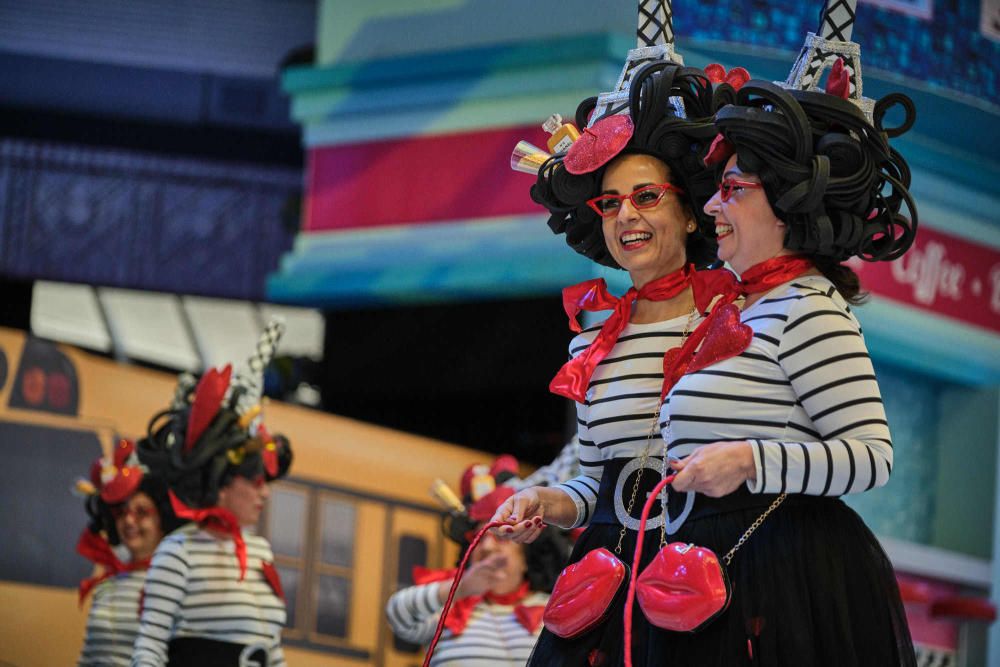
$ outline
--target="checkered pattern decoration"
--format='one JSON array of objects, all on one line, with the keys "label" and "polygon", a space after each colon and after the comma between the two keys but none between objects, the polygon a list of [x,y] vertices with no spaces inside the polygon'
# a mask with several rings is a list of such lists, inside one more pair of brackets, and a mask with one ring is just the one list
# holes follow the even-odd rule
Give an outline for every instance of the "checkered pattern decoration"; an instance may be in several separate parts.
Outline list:
[{"label": "checkered pattern decoration", "polygon": [[868,119],[872,120],[874,100],[863,97],[860,55],[860,46],[850,40],[853,31],[854,15],[857,0],[828,0],[821,17],[820,34],[809,33],[788,78],[783,82],[777,82],[786,88],[802,90],[819,90],[822,77],[825,71],[835,63],[838,57],[842,58],[850,79],[850,95],[848,99],[862,110]]},{"label": "checkered pattern decoration", "polygon": [[824,39],[849,42],[851,39],[854,25],[857,0],[828,0],[826,5],[821,15],[820,26],[817,32]]},{"label": "checkered pattern decoration", "polygon": [[[591,122],[607,115],[628,112],[629,86],[635,72],[645,64],[657,61],[665,61],[683,65],[683,58],[674,51],[674,36],[672,24],[672,6],[670,0],[639,0],[638,11],[637,48],[630,50],[621,74],[614,90],[600,94]],[[678,114],[683,116],[684,112],[683,102],[678,98],[672,98],[672,102]]]},{"label": "checkered pattern decoration", "polygon": [[672,8],[670,0],[639,0],[638,12],[637,47],[649,47],[664,44],[674,44],[674,35],[672,23]]},{"label": "checkered pattern decoration", "polygon": [[238,394],[236,412],[242,415],[259,403],[263,390],[263,371],[275,355],[279,341],[285,329],[285,324],[282,318],[275,317],[270,320],[259,338],[254,352],[248,359],[246,371],[242,369],[236,373],[232,383],[232,388],[241,388],[245,390]]}]

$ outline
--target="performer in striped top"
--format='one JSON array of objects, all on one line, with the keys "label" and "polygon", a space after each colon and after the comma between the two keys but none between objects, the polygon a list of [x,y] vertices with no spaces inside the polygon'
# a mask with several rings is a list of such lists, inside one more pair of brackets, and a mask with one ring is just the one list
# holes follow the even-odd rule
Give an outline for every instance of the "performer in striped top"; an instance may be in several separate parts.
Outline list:
[{"label": "performer in striped top", "polygon": [[[556,576],[568,554],[568,542],[553,528],[549,528],[530,547],[486,535],[471,556],[431,663],[436,667],[488,667],[524,665],[541,630],[541,616]],[[511,496],[518,481],[516,459],[503,455],[491,466],[471,465],[461,480],[462,501],[454,497],[444,526],[446,534],[461,545],[463,554],[470,540],[503,500]],[[417,567],[414,571],[415,585],[399,590],[389,600],[386,611],[388,620],[396,635],[407,641],[425,645],[432,639],[456,570],[435,571]]]},{"label": "performer in striped top", "polygon": [[[854,255],[870,261],[896,259],[911,245],[918,221],[908,193],[909,173],[903,158],[889,148],[881,117],[899,97],[875,104],[875,125],[850,101],[846,70],[835,65],[827,92],[788,91],[771,83],[751,81],[740,90],[736,105],[720,109],[715,122],[720,134],[706,160],[718,166],[719,190],[704,209],[715,218],[720,256],[741,276],[742,310],[720,306],[691,341],[701,338],[701,348],[682,350],[667,375],[677,378],[661,414],[664,442],[677,476],[668,502],[672,540],[694,543],[724,555],[769,508],[774,508],[740,548],[728,569],[734,591],[730,608],[698,634],[659,632],[649,646],[649,655],[666,664],[729,665],[915,665],[915,657],[891,564],[865,523],[837,497],[885,485],[893,466],[892,444],[875,374],[852,306],[863,300],[857,275],[842,261]],[[908,123],[912,122],[912,106],[904,99]]]},{"label": "performer in striped top", "polygon": [[287,616],[282,591],[269,543],[252,531],[269,496],[268,483],[286,474],[291,461],[291,448],[286,438],[269,434],[260,419],[261,372],[274,352],[281,326],[272,322],[262,338],[246,372],[233,375],[230,368],[208,370],[199,381],[182,376],[172,407],[152,420],[148,437],[139,443],[140,457],[151,469],[162,471],[170,487],[171,500],[178,515],[194,522],[165,539],[154,554],[145,585],[141,625],[132,660],[133,667],[172,665],[220,667],[250,665],[273,667],[285,665],[279,637]]},{"label": "performer in striped top", "polygon": [[[97,565],[96,574],[80,583],[80,604],[92,593],[85,638],[78,664],[82,666],[129,666],[133,645],[138,631],[140,598],[150,558],[163,536],[183,523],[174,514],[169,503],[166,484],[139,465],[132,441],[121,440],[110,456],[97,459],[91,467],[90,479],[77,481],[77,490],[87,496],[86,509],[92,520],[77,543],[77,551]],[[120,546],[128,552],[129,558],[123,563],[113,547]]]},{"label": "performer in striped top", "polygon": [[[661,443],[657,427],[666,352],[677,347],[699,323],[725,278],[719,271],[694,271],[715,259],[709,218],[701,209],[712,193],[712,174],[699,157],[716,132],[709,121],[714,104],[735,92],[727,83],[713,88],[704,72],[662,61],[641,67],[632,77],[628,114],[612,114],[596,121],[564,156],[556,155],[543,166],[531,195],[553,213],[549,226],[566,231],[568,243],[598,262],[627,270],[634,286],[620,301],[608,296],[599,280],[564,290],[564,302],[574,325],[578,309],[615,311],[599,325],[580,332],[570,345],[571,357],[549,388],[576,401],[581,475],[554,487],[522,490],[499,509],[494,519],[516,523],[498,530],[498,535],[529,543],[540,529],[532,519],[567,527],[587,525],[570,558],[574,563],[602,547],[626,561],[634,550],[640,512],[647,493],[659,479]],[[583,635],[563,638],[544,630],[531,657],[530,665],[578,665],[613,660],[622,653],[624,589],[605,616]],[[577,121],[584,124],[595,101],[589,100],[578,110]],[[640,613],[636,626],[636,636],[645,637],[651,630]],[[671,99],[683,98],[686,118],[679,115]],[[662,518],[655,516],[648,530],[658,530]]]}]

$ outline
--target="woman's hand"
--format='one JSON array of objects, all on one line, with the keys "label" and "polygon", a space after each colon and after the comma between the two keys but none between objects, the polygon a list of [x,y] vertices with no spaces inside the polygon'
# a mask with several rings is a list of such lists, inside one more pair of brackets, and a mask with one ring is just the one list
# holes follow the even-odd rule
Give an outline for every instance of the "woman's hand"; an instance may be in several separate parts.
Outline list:
[{"label": "woman's hand", "polygon": [[702,445],[690,455],[682,459],[676,459],[668,461],[677,474],[672,486],[674,490],[682,492],[694,491],[712,497],[720,497],[731,493],[748,480],[755,480],[756,472],[751,444],[746,441],[725,441]]},{"label": "woman's hand", "polygon": [[[482,595],[505,582],[507,575],[506,567],[507,563],[507,556],[503,554],[493,554],[483,559],[470,565],[465,571],[456,591],[456,599],[461,599],[472,596]],[[450,579],[439,583],[438,596],[441,602],[445,602],[454,580]]]},{"label": "woman's hand", "polygon": [[500,539],[510,539],[519,543],[531,543],[541,534],[547,524],[570,526],[575,522],[577,513],[576,506],[566,493],[560,490],[546,487],[530,487],[520,491],[509,498],[496,511],[491,521],[499,521],[509,524],[493,529],[493,533]]}]

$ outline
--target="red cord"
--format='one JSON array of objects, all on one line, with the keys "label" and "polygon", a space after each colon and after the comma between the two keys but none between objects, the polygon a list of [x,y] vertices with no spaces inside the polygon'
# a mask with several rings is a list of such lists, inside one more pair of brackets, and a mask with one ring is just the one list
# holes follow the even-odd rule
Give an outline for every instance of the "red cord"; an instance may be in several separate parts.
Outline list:
[{"label": "red cord", "polygon": [[488,530],[498,526],[507,525],[505,521],[494,521],[489,523],[480,530],[470,544],[460,563],[441,614],[434,636],[429,646],[422,667],[429,667],[430,661],[444,628],[445,621],[452,605],[454,597],[466,567],[469,558]]},{"label": "red cord", "polygon": [[[676,475],[669,475],[661,480],[650,493],[644,505],[640,519],[640,524],[636,540],[636,546],[630,575],[630,579],[624,611],[624,667],[632,667],[632,609],[634,601],[636,584],[641,557],[646,525],[649,513],[661,490],[667,485],[673,482]],[[667,517],[663,516],[665,522]]]}]

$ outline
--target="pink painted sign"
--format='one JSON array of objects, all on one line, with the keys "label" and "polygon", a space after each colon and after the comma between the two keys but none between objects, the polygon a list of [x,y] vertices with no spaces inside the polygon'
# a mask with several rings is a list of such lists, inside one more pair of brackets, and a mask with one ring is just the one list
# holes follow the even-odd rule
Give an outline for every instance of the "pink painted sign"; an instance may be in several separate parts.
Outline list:
[{"label": "pink painted sign", "polygon": [[880,297],[886,298],[986,329],[1000,335],[1000,250],[973,242],[921,225],[915,243],[903,257],[893,262],[869,263],[854,259],[850,264],[860,275],[863,288]]},{"label": "pink painted sign", "polygon": [[481,130],[314,148],[310,150],[304,226],[307,232],[372,228],[389,225],[417,224],[545,212],[529,198],[532,176],[510,170],[510,156],[515,146],[522,138],[543,147],[546,135],[538,125]]}]

